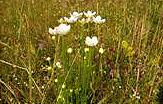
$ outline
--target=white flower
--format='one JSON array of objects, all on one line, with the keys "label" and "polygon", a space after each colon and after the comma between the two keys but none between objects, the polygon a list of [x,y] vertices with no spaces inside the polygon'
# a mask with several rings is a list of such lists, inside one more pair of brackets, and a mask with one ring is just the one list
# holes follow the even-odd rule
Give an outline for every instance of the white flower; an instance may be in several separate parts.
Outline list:
[{"label": "white flower", "polygon": [[101,16],[96,16],[98,17],[93,17],[93,22],[100,24],[100,23],[104,23],[106,20],[101,18]]},{"label": "white flower", "polygon": [[53,35],[58,35],[56,34],[63,35],[67,34],[70,30],[71,27],[69,26],[71,25],[61,24],[59,26],[54,28],[55,29],[49,28],[49,33]]},{"label": "white flower", "polygon": [[85,41],[86,45],[91,46],[96,46],[98,42],[98,40],[96,36],[93,36],[92,38],[88,36],[87,36]]},{"label": "white flower", "polygon": [[70,18],[64,17],[64,20],[68,23],[73,23],[77,21],[79,19],[77,17],[71,16]]},{"label": "white flower", "polygon": [[49,61],[52,59],[49,57],[47,57],[46,60]]},{"label": "white flower", "polygon": [[68,18],[69,17],[64,17],[58,21],[61,23],[63,23],[63,21],[64,21],[68,23],[73,23],[77,22],[77,21],[83,14],[84,13],[72,12],[74,13],[70,13],[70,17]]},{"label": "white flower", "polygon": [[62,68],[62,66],[60,62],[57,62],[56,65],[58,68]]},{"label": "white flower", "polygon": [[68,48],[67,51],[67,53],[72,53],[73,49],[72,48]]},{"label": "white flower", "polygon": [[74,12],[69,14],[71,15],[69,16],[79,18],[80,17],[84,14],[82,13]]},{"label": "white flower", "polygon": [[104,53],[104,49],[102,48],[100,48],[99,51],[100,54],[103,54]]},{"label": "white flower", "polygon": [[70,30],[71,27],[69,26],[71,25],[61,24],[57,27],[56,26],[57,34],[62,35],[63,35],[67,34]]},{"label": "white flower", "polygon": [[84,15],[89,18],[92,18],[96,13],[97,12],[88,11],[83,13],[85,14]]}]

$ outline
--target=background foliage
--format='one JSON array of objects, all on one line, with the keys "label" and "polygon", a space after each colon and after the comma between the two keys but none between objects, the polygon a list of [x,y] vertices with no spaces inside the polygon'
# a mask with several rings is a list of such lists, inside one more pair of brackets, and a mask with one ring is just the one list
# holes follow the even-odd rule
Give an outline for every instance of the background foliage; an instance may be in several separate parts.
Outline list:
[{"label": "background foliage", "polygon": [[[0,3],[0,60],[0,103],[41,103],[50,104],[54,103],[65,104],[127,104],[154,104],[159,102],[163,102],[163,99],[161,86],[163,86],[163,6],[163,0],[1,0]],[[106,19],[106,23],[98,26],[98,27],[90,25],[88,33],[85,27],[82,31],[82,27],[77,24],[73,25],[71,32],[60,39],[59,44],[59,49],[56,51],[55,41],[51,40],[51,36],[48,32],[48,27],[54,27],[58,25],[58,21],[61,17],[65,16],[74,11],[86,11],[88,10],[93,10]],[[91,48],[89,52],[85,54],[83,50],[86,46],[79,41],[81,36],[85,37],[91,34],[97,34],[99,38],[99,42],[98,46]],[[52,60],[57,53],[57,61],[61,62],[64,68],[60,69],[54,69],[49,71],[46,67],[51,65],[52,62],[47,62],[46,58],[51,56]],[[103,55],[99,54],[98,50],[102,46],[105,50]],[[66,52],[69,47],[73,48],[73,54],[67,54]],[[127,43],[131,50],[123,46],[123,41]],[[84,61],[84,56],[89,58]],[[65,84],[66,88],[62,88],[63,84]],[[131,54],[132,49],[135,54]],[[57,84],[54,80],[58,79]],[[49,77],[52,81],[49,83]]]}]

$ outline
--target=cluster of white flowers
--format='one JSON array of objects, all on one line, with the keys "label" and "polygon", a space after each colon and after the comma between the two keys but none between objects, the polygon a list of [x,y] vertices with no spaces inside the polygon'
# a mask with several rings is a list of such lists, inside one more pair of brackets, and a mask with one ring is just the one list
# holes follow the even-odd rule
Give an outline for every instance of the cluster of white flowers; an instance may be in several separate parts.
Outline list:
[{"label": "cluster of white flowers", "polygon": [[63,22],[72,23],[77,22],[77,21],[83,14],[84,13],[72,12],[74,13],[70,13],[70,17],[69,18],[65,17],[62,18],[58,21]]},{"label": "cluster of white flowers", "polygon": [[74,23],[78,21],[81,23],[86,23],[93,22],[99,24],[103,23],[107,20],[106,19],[102,19],[102,17],[100,15],[96,16],[95,17],[96,13],[97,12],[89,11],[85,12],[85,11],[80,13],[76,12],[70,13],[70,17],[64,17],[59,20],[60,23],[65,23],[63,22],[70,23]]},{"label": "cluster of white flowers", "polygon": [[[54,28],[49,28],[49,32],[52,36],[53,34],[52,39],[55,40],[55,36],[58,35],[63,35],[67,34],[70,30],[71,26],[68,24],[77,22],[84,23],[90,23],[88,22],[100,24],[105,22],[106,20],[107,19],[103,19],[100,15],[96,15],[96,12],[92,11],[80,12],[80,13],[75,11],[75,12],[70,13],[70,17],[64,17],[59,20],[59,24],[60,22],[61,24],[53,29]],[[89,46],[96,46],[98,43],[98,38],[95,36],[91,37],[87,36],[85,40],[85,44]],[[72,53],[73,49],[72,51],[72,48],[69,48],[67,51],[67,53]],[[102,54],[104,50],[102,48],[98,51]]]},{"label": "cluster of white flowers", "polygon": [[76,12],[70,13],[70,17],[64,17],[59,20],[59,24],[60,22],[61,24],[53,29],[54,28],[49,28],[49,32],[52,36],[53,34],[53,39],[52,37],[53,41],[55,38],[54,36],[57,35],[63,35],[67,34],[70,30],[71,26],[67,24],[72,23],[74,23],[78,21],[81,23],[86,23],[93,22],[99,24],[103,23],[107,20],[106,19],[102,19],[102,17],[100,15],[96,16],[95,17],[96,13],[97,12],[89,11],[85,12],[85,11],[80,13]]}]

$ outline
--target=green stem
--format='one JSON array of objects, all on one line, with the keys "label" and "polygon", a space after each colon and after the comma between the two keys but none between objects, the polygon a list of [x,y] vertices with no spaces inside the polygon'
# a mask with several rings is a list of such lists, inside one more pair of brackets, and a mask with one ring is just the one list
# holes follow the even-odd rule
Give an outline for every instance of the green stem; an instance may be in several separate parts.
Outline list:
[{"label": "green stem", "polygon": [[76,55],[71,65],[67,74],[61,87],[61,91],[60,89],[59,94],[57,98],[57,102],[58,102],[61,95],[63,89],[62,86],[65,85],[67,79],[69,75],[71,70],[72,70],[72,67],[77,57],[77,55]]}]

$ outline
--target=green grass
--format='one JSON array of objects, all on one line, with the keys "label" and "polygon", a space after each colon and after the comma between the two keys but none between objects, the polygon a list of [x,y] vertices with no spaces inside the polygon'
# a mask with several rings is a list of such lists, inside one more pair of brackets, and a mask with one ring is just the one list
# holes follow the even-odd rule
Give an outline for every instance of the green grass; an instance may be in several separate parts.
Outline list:
[{"label": "green grass", "polygon": [[[162,101],[161,85],[163,87],[163,1],[159,0],[78,0],[2,0],[0,3],[0,29],[1,27],[0,39],[0,102],[10,104],[23,104],[27,103],[32,104],[94,104],[156,104]],[[67,16],[74,11],[82,12],[82,11],[92,10],[97,12],[101,17],[107,19],[105,23],[97,25],[93,24],[87,24],[83,25],[76,23],[71,25],[71,31],[64,36],[56,36],[55,40],[52,40],[48,30],[51,27],[55,27],[59,25],[58,20],[62,17]],[[88,47],[84,42],[86,36],[92,36],[94,35],[98,36],[99,42],[96,47]],[[61,62],[62,68],[55,67],[55,62]],[[67,53],[67,48],[72,48],[73,50],[72,54]],[[99,50],[102,46],[104,53],[100,55]],[[84,48],[89,48],[89,52],[84,52]],[[52,59],[49,61],[45,60],[48,56]]]}]

